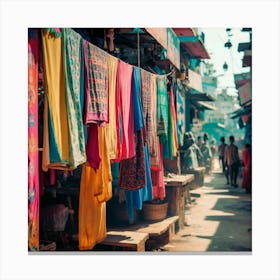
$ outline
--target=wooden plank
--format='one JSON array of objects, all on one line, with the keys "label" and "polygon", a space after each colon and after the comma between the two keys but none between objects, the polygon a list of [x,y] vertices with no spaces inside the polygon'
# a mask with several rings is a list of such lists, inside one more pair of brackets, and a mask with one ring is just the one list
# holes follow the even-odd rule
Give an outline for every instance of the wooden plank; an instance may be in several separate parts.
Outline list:
[{"label": "wooden plank", "polygon": [[147,233],[130,231],[114,231],[112,230],[107,232],[106,238],[99,244],[104,245],[106,245],[122,247],[135,247],[136,251],[144,251],[145,245],[145,243],[149,236]]},{"label": "wooden plank", "polygon": [[169,177],[164,177],[164,181],[166,186],[172,186],[176,187],[177,186],[183,186],[189,183],[191,183],[194,179],[194,175],[192,174],[181,175],[173,174],[175,175],[171,174],[170,173]]}]

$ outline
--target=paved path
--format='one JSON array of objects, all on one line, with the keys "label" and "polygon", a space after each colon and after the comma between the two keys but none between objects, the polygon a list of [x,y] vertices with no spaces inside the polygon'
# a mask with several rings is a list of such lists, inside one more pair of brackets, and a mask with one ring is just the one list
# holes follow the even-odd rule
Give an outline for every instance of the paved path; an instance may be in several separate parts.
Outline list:
[{"label": "paved path", "polygon": [[[236,252],[245,251],[249,252],[252,250],[251,213],[251,195],[245,193],[245,190],[241,188],[233,188],[225,184],[226,180],[219,169],[210,176],[206,176],[204,186],[192,192],[192,196],[195,200],[189,208],[185,211],[187,224],[183,230],[179,231],[170,243],[161,248],[162,251],[183,252],[204,252],[208,251],[217,252]],[[239,185],[241,185],[241,178],[239,178]]]}]

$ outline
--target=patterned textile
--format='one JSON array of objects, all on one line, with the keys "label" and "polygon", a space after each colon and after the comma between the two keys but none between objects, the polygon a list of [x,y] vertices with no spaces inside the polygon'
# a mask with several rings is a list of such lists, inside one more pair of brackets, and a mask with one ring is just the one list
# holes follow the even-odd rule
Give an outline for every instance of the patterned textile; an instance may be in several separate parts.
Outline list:
[{"label": "patterned textile", "polygon": [[136,155],[132,158],[120,161],[120,173],[119,186],[127,190],[134,190],[142,188],[146,185],[146,173],[145,160],[144,149],[145,141],[144,143],[145,132],[143,128],[144,126],[144,122],[141,102],[140,99],[141,82],[140,77],[140,72],[139,68],[134,67],[133,71],[132,88],[132,92],[133,94],[132,99],[133,103],[134,123],[134,131],[135,139]]},{"label": "patterned textile", "polygon": [[52,33],[42,30],[42,37],[45,81],[44,82],[45,89],[44,112],[44,135],[42,168],[46,172],[48,168],[65,169],[70,169],[69,133],[67,112],[65,96],[65,85],[63,64],[62,45],[62,37],[57,37]]},{"label": "patterned textile", "polygon": [[39,249],[39,186],[38,143],[38,59],[39,37],[38,29],[28,29],[28,251],[38,251]]},{"label": "patterned textile", "polygon": [[168,98],[167,93],[166,76],[157,76],[157,134],[160,138],[160,142],[163,143],[167,141],[168,135]]},{"label": "patterned textile", "polygon": [[107,63],[108,54],[101,49],[84,40],[85,79],[85,111],[84,122],[85,124],[94,123],[103,124],[108,123],[109,119],[109,109],[108,76],[108,61]]},{"label": "patterned textile", "polygon": [[156,139],[157,135],[156,128],[156,75],[148,72],[141,68],[141,97],[143,109],[143,114],[146,131],[147,139],[148,146],[150,155],[156,157],[157,149]]},{"label": "patterned textile", "polygon": [[81,79],[80,75],[81,73],[81,36],[70,28],[64,28],[62,33],[63,37],[63,49],[65,80],[65,95],[67,110],[69,130],[70,165],[74,168],[86,161],[85,146],[83,123],[81,106],[80,99],[80,91],[81,87],[80,83]]},{"label": "patterned textile", "polygon": [[131,158],[135,156],[136,152],[135,148],[134,129],[134,117],[133,108],[132,85],[132,78],[133,66],[119,60],[117,74],[116,92],[117,112],[117,127],[118,139],[120,139],[120,144],[118,158],[119,161],[125,159]]}]

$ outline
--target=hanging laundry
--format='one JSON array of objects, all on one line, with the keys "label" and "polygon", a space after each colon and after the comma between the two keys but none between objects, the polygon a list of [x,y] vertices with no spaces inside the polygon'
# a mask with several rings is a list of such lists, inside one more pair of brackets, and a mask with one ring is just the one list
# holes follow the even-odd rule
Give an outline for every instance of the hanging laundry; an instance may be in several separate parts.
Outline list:
[{"label": "hanging laundry", "polygon": [[39,203],[40,199],[39,190],[39,171],[38,165],[39,165],[38,142],[38,61],[39,39],[39,33],[38,29],[29,28],[28,31],[28,251],[39,251]]},{"label": "hanging laundry", "polygon": [[134,127],[133,104],[131,84],[132,86],[132,76],[133,66],[119,60],[117,74],[116,90],[117,114],[117,129],[118,137],[120,140],[120,145],[118,153],[118,160],[126,159],[134,157],[136,153],[135,150]]},{"label": "hanging laundry", "polygon": [[128,190],[134,190],[142,188],[146,185],[146,169],[145,165],[144,142],[144,122],[141,102],[140,98],[141,82],[140,76],[140,72],[139,68],[134,67],[133,70],[132,86],[132,90],[133,96],[132,95],[133,108],[132,108],[134,124],[134,129],[133,134],[135,138],[136,155],[130,159],[121,160],[120,165],[120,170],[119,187]]},{"label": "hanging laundry", "polygon": [[[129,220],[130,225],[134,222],[134,209],[142,209],[143,201],[152,200],[152,186],[150,170],[150,162],[145,132],[145,125],[143,116],[143,112],[140,94],[141,92],[141,73],[139,68],[135,67],[133,69],[133,82],[132,86],[133,96],[134,128],[136,148],[136,155],[133,159],[122,160],[120,163],[120,181],[119,186],[126,185],[125,189],[131,189],[125,191],[125,197]],[[143,186],[140,188],[136,187],[138,186]]]},{"label": "hanging laundry", "polygon": [[87,137],[86,150],[87,160],[90,166],[94,169],[98,169],[100,164],[101,159],[99,151],[99,144],[98,125],[96,124],[91,124],[87,126]]},{"label": "hanging laundry", "polygon": [[105,127],[105,131],[106,137],[108,140],[108,150],[109,158],[112,159],[116,159],[118,156],[118,147],[120,144],[117,135],[117,118],[116,111],[117,113],[116,106],[116,83],[117,71],[118,63],[119,59],[109,55],[108,60],[108,65],[109,73],[108,71],[109,85],[109,122]]},{"label": "hanging laundry", "polygon": [[85,110],[84,123],[87,124],[92,123],[96,123],[101,125],[105,125],[109,120],[109,95],[108,91],[109,87],[108,82],[108,63],[107,61],[108,55],[106,52],[85,40],[83,42],[84,46],[85,84]]},{"label": "hanging laundry", "polygon": [[42,168],[45,172],[50,168],[65,169],[69,169],[70,158],[69,143],[69,136],[68,119],[65,96],[65,90],[62,48],[62,40],[61,36],[57,36],[49,31],[42,30],[42,39],[43,51],[45,78],[44,82],[45,84],[44,117],[44,135]]},{"label": "hanging laundry", "polygon": [[157,167],[151,165],[151,173],[153,189],[153,198],[160,198],[162,201],[165,197],[165,191],[164,176],[163,157],[163,146],[161,143],[159,146],[159,166]]},{"label": "hanging laundry", "polygon": [[82,39],[80,35],[71,29],[69,28],[62,29],[63,41],[63,54],[64,62],[65,84],[65,94],[67,110],[69,130],[70,166],[74,168],[86,161],[85,144],[84,133],[81,104],[80,100],[81,80],[81,43]]},{"label": "hanging laundry", "polygon": [[82,250],[91,250],[96,244],[101,242],[105,239],[106,235],[106,202],[99,202],[97,197],[94,195],[97,191],[93,182],[95,181],[96,173],[86,162],[82,168],[82,172],[80,185],[79,208],[79,233],[78,231],[79,249]]},{"label": "hanging laundry", "polygon": [[156,90],[156,75],[141,69],[141,98],[143,110],[143,114],[146,132],[147,138],[147,142],[150,155],[156,157],[157,155],[157,145],[156,141],[157,136],[156,125],[156,99],[157,95]]},{"label": "hanging laundry", "polygon": [[167,141],[168,135],[168,103],[167,90],[166,77],[165,75],[163,76],[157,76],[157,134],[160,138],[160,142],[163,143]]}]

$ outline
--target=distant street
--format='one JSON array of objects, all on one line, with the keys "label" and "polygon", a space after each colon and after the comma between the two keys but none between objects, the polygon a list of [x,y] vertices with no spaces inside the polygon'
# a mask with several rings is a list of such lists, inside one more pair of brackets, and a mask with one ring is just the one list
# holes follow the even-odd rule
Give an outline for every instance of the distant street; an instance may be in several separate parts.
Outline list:
[{"label": "distant street", "polygon": [[240,188],[241,180],[239,176],[239,188],[234,188],[225,184],[226,180],[218,167],[211,176],[206,176],[204,186],[198,189],[192,191],[192,195],[193,201],[191,207],[186,208],[186,220],[187,224],[183,230],[179,231],[170,243],[160,248],[164,251],[185,252],[204,252],[208,251],[217,252],[229,252],[252,251],[252,233],[251,229],[252,225],[251,218],[251,194],[246,194],[244,189]]}]

